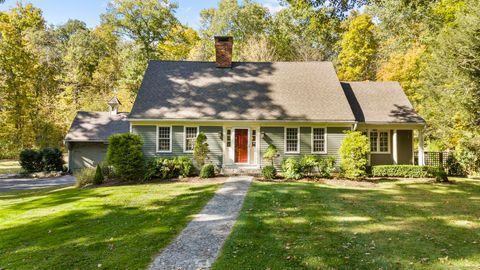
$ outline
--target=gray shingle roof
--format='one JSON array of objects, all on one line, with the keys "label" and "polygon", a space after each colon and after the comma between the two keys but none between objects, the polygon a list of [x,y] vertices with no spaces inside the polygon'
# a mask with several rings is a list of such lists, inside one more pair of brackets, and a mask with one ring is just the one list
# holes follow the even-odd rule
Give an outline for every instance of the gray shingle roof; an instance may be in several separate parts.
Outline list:
[{"label": "gray shingle roof", "polygon": [[341,83],[356,119],[358,122],[375,123],[425,123],[424,119],[419,116],[414,110],[412,105],[398,82],[341,82]]},{"label": "gray shingle roof", "polygon": [[104,142],[108,141],[108,137],[113,134],[129,132],[129,123],[126,119],[128,113],[119,113],[116,115],[112,115],[108,112],[87,112],[79,111],[74,119],[70,128],[65,138],[65,141],[97,141]]},{"label": "gray shingle roof", "polygon": [[328,62],[276,62],[272,63],[234,62],[232,68],[222,69],[216,68],[213,62],[167,61],[150,61],[130,115],[128,119],[174,119],[219,120],[259,120],[334,121],[346,121],[353,122],[355,118],[345,97],[332,63]]}]

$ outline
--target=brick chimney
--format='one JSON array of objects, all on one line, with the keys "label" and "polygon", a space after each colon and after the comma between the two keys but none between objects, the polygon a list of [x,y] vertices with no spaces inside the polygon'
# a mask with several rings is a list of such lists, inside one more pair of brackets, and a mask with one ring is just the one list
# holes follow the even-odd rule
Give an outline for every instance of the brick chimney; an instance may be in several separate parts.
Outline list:
[{"label": "brick chimney", "polygon": [[232,64],[232,53],[233,41],[233,37],[227,36],[215,36],[215,41],[216,59],[216,63],[215,63],[217,68],[231,68]]}]

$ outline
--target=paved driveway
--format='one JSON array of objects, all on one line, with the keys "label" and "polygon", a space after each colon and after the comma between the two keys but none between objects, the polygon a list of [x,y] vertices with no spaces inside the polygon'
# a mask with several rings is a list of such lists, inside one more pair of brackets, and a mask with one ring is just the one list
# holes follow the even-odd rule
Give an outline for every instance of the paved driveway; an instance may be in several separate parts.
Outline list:
[{"label": "paved driveway", "polygon": [[49,178],[36,179],[28,178],[4,179],[0,179],[0,192],[3,192],[17,190],[23,190],[43,188],[58,186],[67,186],[75,184],[75,178],[69,174],[64,176]]}]

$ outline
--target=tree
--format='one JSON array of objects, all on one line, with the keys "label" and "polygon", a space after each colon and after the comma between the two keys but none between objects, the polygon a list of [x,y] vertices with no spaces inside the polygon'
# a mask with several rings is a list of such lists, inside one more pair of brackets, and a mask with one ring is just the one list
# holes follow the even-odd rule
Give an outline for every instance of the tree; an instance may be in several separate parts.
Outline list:
[{"label": "tree", "polygon": [[207,144],[207,139],[206,135],[202,132],[200,132],[197,137],[196,140],[194,147],[194,151],[193,155],[195,160],[200,168],[202,168],[205,164],[206,160],[208,159],[209,147],[208,142]]},{"label": "tree", "polygon": [[274,165],[274,159],[277,157],[278,151],[275,145],[271,144],[269,144],[263,156],[263,159],[269,161],[270,161],[272,166]]},{"label": "tree", "polygon": [[368,156],[370,152],[370,146],[368,138],[359,131],[347,131],[344,139],[342,143],[339,151],[341,160],[340,165],[342,173],[345,177],[355,179],[363,177],[366,175],[366,166],[368,163]]},{"label": "tree", "polygon": [[348,23],[348,30],[343,34],[341,42],[341,50],[338,59],[338,75],[341,80],[357,81],[362,80],[371,80],[375,78],[375,59],[377,51],[377,42],[375,39],[375,27],[370,16],[366,14],[360,15],[355,15],[355,13]]},{"label": "tree", "polygon": [[[465,1],[465,7],[457,11],[455,21],[449,24],[442,30],[433,46],[431,55],[428,59],[429,63],[425,73],[425,83],[421,90],[424,106],[423,110],[429,124],[428,131],[431,139],[440,141],[443,148],[454,148],[460,150],[463,157],[474,156],[480,156],[480,98],[480,46],[480,38],[478,34],[480,30],[480,2],[473,1]],[[466,161],[465,167],[475,168],[476,160],[468,158],[461,159]]]},{"label": "tree", "polygon": [[174,27],[180,24],[173,13],[177,6],[171,3],[167,0],[114,0],[108,3],[106,14],[102,15],[102,22],[114,26],[119,35],[124,36],[132,40],[136,43],[141,46],[141,51],[147,59],[153,59],[158,57],[157,46],[166,40]]},{"label": "tree", "polygon": [[229,35],[234,37],[235,47],[233,58],[236,60],[240,52],[249,38],[262,35],[266,30],[271,18],[267,8],[257,3],[247,0],[243,1],[240,6],[237,0],[221,0],[216,8],[205,9],[201,11],[200,16],[201,27],[199,33],[201,39],[194,48],[191,54],[191,58],[198,60],[213,60],[214,55],[213,40],[214,36],[221,35]]}]

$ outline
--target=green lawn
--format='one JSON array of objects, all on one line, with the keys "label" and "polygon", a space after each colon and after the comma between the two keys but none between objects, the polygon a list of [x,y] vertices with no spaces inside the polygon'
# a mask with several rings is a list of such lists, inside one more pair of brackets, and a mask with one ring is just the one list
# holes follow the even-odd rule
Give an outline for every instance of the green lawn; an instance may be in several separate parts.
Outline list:
[{"label": "green lawn", "polygon": [[178,234],[195,213],[199,212],[214,193],[220,184],[161,183],[153,184],[107,187],[91,189],[80,189],[68,188],[4,193],[0,193],[0,269],[143,269],[151,262],[152,258]]},{"label": "green lawn", "polygon": [[8,160],[0,160],[0,173],[19,173],[21,170],[20,163],[19,165],[18,161]]},{"label": "green lawn", "polygon": [[383,183],[373,188],[358,188],[333,186],[311,183],[277,183],[255,182],[251,188],[238,221],[219,258],[213,269],[315,269],[480,269],[480,181],[456,179],[457,184]]}]

